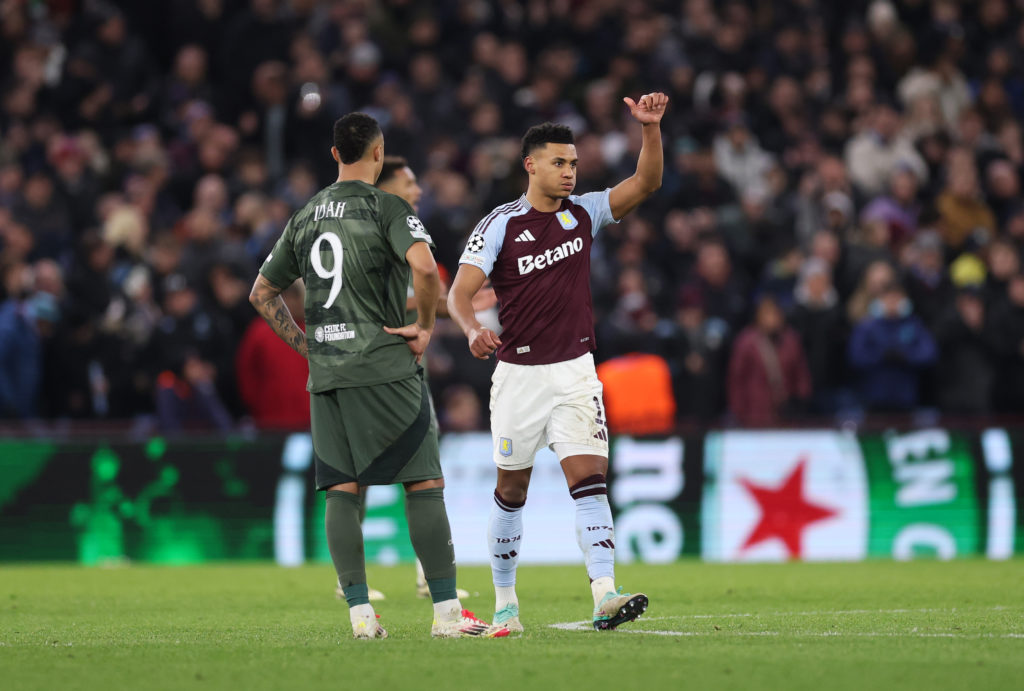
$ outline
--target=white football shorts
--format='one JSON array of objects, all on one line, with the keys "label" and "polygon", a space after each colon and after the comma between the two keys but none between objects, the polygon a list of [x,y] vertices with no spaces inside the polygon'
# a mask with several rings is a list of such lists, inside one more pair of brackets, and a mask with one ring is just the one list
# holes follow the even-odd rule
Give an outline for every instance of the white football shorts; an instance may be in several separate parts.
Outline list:
[{"label": "white football shorts", "polygon": [[533,467],[535,454],[546,445],[551,447],[560,461],[569,456],[585,454],[608,457],[608,435],[602,395],[603,387],[597,376],[592,354],[588,353],[572,360],[545,365],[518,365],[499,361],[493,374],[490,398],[490,414],[494,463],[507,471]]}]

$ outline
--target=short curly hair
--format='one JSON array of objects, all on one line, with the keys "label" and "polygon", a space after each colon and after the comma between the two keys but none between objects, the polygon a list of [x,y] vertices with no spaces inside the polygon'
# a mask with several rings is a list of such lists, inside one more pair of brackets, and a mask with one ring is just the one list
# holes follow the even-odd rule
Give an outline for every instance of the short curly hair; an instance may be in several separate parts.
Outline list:
[{"label": "short curly hair", "polygon": [[379,124],[373,117],[365,113],[353,112],[342,117],[335,122],[333,130],[333,140],[343,164],[352,164],[361,159],[370,145],[382,133]]},{"label": "short curly hair", "polygon": [[573,132],[568,126],[546,122],[528,129],[522,140],[521,156],[524,160],[535,150],[544,146],[549,143],[566,144],[575,144]]}]

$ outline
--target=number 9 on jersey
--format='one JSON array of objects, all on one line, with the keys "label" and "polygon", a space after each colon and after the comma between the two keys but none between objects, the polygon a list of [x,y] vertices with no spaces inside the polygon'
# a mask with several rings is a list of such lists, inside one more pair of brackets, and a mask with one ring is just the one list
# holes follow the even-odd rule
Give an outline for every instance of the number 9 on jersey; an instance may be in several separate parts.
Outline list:
[{"label": "number 9 on jersey", "polygon": [[[333,233],[325,232],[314,241],[311,251],[311,264],[317,276],[325,280],[330,279],[332,282],[328,298],[324,305],[325,309],[330,308],[337,298],[342,287],[343,246],[339,237]],[[321,255],[322,249],[322,244],[326,241],[335,258],[331,269],[325,269]]]}]

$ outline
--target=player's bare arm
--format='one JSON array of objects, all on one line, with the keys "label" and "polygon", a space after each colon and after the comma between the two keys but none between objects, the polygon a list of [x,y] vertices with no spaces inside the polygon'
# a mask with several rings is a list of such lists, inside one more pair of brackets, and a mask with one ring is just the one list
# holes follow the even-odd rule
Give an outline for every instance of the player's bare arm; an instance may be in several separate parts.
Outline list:
[{"label": "player's bare arm", "polygon": [[472,298],[472,305],[475,312],[480,312],[485,311],[497,306],[498,302],[495,291],[489,279],[488,279]]},{"label": "player's bare arm", "polygon": [[[447,303],[447,298],[448,294],[447,287],[442,282],[438,299],[436,305],[436,317],[448,318]],[[406,307],[406,311],[416,309],[417,305],[415,296],[411,296],[407,298]]]},{"label": "player's bare arm", "polygon": [[487,359],[502,344],[496,333],[480,324],[476,317],[476,311],[473,304],[474,297],[487,280],[487,276],[479,268],[463,264],[459,268],[448,296],[448,311],[451,318],[463,331],[467,337],[471,353],[478,359]]},{"label": "player's bare arm", "polygon": [[620,220],[655,192],[662,185],[663,163],[663,151],[660,124],[667,107],[669,99],[665,94],[659,92],[644,95],[636,102],[626,96],[623,100],[630,109],[632,115],[642,126],[642,147],[638,159],[636,173],[617,185],[610,192],[609,203],[614,219]]},{"label": "player's bare arm", "polygon": [[250,294],[250,302],[278,336],[303,357],[308,359],[308,348],[305,333],[299,328],[281,295],[283,289],[276,286],[269,281],[262,275],[258,275]]},{"label": "player's bare arm", "polygon": [[[493,289],[487,281],[484,285],[474,296],[472,301],[474,309],[478,312],[489,309],[497,304],[497,299]],[[449,288],[442,280],[440,294],[437,303],[436,318],[449,318],[448,303]],[[416,309],[416,300],[415,296],[407,297],[406,311]]]},{"label": "player's bare arm", "polygon": [[428,245],[423,242],[416,242],[407,250],[406,259],[411,269],[415,304],[418,317],[416,323],[396,328],[383,327],[387,333],[401,336],[406,339],[410,349],[415,355],[418,363],[420,361],[429,343],[434,326],[436,311],[441,290],[441,282],[436,263]]}]

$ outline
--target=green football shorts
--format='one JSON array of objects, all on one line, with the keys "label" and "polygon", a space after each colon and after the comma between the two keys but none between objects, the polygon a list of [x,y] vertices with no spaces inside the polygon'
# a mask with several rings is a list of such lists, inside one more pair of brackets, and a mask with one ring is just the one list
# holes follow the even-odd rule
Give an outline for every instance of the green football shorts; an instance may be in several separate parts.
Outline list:
[{"label": "green football shorts", "polygon": [[315,456],[316,487],[319,491],[337,484],[357,482],[361,485],[382,485],[442,478],[439,456],[437,423],[428,389],[420,375],[399,381],[371,386],[338,389],[310,394],[311,408],[311,427]]}]

